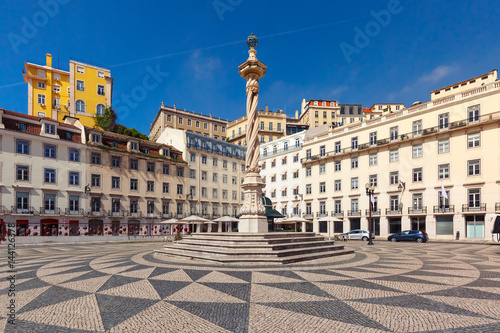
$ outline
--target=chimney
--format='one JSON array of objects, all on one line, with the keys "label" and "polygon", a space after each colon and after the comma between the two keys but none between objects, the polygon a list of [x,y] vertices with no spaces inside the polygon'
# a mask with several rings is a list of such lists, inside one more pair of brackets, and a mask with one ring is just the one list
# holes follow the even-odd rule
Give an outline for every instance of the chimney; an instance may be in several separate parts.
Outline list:
[{"label": "chimney", "polygon": [[298,110],[296,110],[295,113],[295,119],[299,119]]},{"label": "chimney", "polygon": [[52,67],[52,55],[50,53],[46,53],[46,66],[48,67]]},{"label": "chimney", "polygon": [[267,113],[269,110],[269,109],[268,105],[266,105],[265,110]]}]

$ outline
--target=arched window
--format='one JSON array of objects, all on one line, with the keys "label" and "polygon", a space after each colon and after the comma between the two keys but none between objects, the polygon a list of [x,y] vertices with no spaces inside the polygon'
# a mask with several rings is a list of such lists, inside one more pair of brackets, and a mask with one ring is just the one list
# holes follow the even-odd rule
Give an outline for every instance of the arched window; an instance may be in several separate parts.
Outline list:
[{"label": "arched window", "polygon": [[98,104],[96,108],[96,115],[99,116],[103,116],[104,114],[105,109],[105,105],[101,104]]},{"label": "arched window", "polygon": [[288,150],[288,142],[284,142],[284,149],[285,151]]},{"label": "arched window", "polygon": [[85,113],[85,102],[82,100],[77,100],[76,103],[76,112],[79,113]]}]

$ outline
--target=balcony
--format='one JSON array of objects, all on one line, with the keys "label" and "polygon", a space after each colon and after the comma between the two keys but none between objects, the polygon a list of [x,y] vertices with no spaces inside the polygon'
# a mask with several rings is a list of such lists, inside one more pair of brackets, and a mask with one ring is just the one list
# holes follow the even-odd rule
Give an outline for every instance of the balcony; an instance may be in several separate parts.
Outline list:
[{"label": "balcony", "polygon": [[96,217],[103,217],[107,216],[107,211],[103,209],[91,209],[89,212],[89,217],[93,216]]},{"label": "balcony", "polygon": [[[381,214],[381,210],[379,209],[375,210],[372,210],[371,214],[373,215],[371,216],[380,216]],[[369,213],[369,209],[366,209],[365,211],[365,215],[368,216],[369,216],[370,212]]]},{"label": "balcony", "polygon": [[331,212],[331,216],[336,217],[344,217],[344,211],[342,210],[338,211],[333,211]]},{"label": "balcony", "polygon": [[498,212],[496,213],[500,212],[500,202],[496,203],[495,204],[495,212]]},{"label": "balcony", "polygon": [[427,214],[427,207],[425,206],[421,207],[409,207],[408,210],[408,214],[413,215],[418,215]]},{"label": "balcony", "polygon": [[385,212],[386,215],[402,215],[402,210],[400,209],[393,209],[387,208]]},{"label": "balcony", "polygon": [[131,210],[127,211],[127,217],[134,217],[138,218],[142,217],[142,215],[141,211],[137,210],[129,211]]},{"label": "balcony", "polygon": [[170,214],[168,213],[163,212],[161,216],[163,218],[169,218],[170,216]]},{"label": "balcony", "polygon": [[65,211],[65,215],[76,216],[85,216],[85,212],[84,209],[74,209],[66,208]]},{"label": "balcony", "polygon": [[31,206],[22,208],[20,208],[16,207],[18,206],[11,206],[11,214],[28,215],[35,215],[39,213]]},{"label": "balcony", "polygon": [[126,211],[124,210],[110,210],[112,211],[108,211],[108,217],[124,217],[126,215]]},{"label": "balcony", "polygon": [[347,215],[348,216],[350,217],[355,216],[359,216],[360,218],[361,214],[361,210],[348,210]]},{"label": "balcony", "polygon": [[278,155],[284,153],[286,153],[301,149],[302,148],[302,144],[298,144],[300,145],[292,145],[287,148],[288,149],[281,148],[283,149],[271,150],[267,151],[267,153],[266,154],[262,153],[261,158],[265,157],[269,157],[274,155]]},{"label": "balcony", "polygon": [[329,214],[325,211],[326,212],[316,212],[316,217],[318,218],[323,217],[327,217],[328,215]]},{"label": "balcony", "polygon": [[462,207],[462,211],[463,213],[474,212],[486,212],[486,203],[481,203],[483,204],[473,205],[463,204]]},{"label": "balcony", "polygon": [[40,215],[53,216],[58,216],[62,215],[62,212],[60,208],[55,207],[51,209],[43,208],[45,207],[40,207]]},{"label": "balcony", "polygon": [[314,216],[312,212],[308,212],[310,213],[304,213],[303,216],[304,218],[308,218],[310,219],[314,218]]},{"label": "balcony", "polygon": [[436,214],[440,214],[453,213],[455,212],[454,205],[443,205],[445,206],[439,205],[437,205],[433,207],[433,213]]}]

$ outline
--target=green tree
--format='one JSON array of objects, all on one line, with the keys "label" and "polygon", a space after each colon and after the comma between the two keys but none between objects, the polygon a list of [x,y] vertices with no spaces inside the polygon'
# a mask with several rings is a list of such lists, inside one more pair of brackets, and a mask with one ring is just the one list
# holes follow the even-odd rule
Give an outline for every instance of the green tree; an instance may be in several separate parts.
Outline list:
[{"label": "green tree", "polygon": [[104,115],[95,117],[95,126],[102,128],[104,130],[114,132],[117,125],[116,120],[117,120],[117,116],[114,110],[109,106],[107,106],[104,111]]}]

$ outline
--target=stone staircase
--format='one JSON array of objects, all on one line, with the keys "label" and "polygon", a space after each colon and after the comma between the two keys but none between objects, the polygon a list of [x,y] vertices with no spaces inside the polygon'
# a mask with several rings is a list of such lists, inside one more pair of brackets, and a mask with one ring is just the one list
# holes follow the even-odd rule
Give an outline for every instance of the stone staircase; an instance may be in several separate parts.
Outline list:
[{"label": "stone staircase", "polygon": [[299,233],[273,232],[275,233],[196,233],[178,242],[165,245],[163,249],[155,251],[155,253],[190,259],[196,259],[221,263],[267,263],[286,264],[354,253],[354,250],[345,250],[343,245],[335,245],[334,240],[327,240],[323,237],[311,232]]}]

